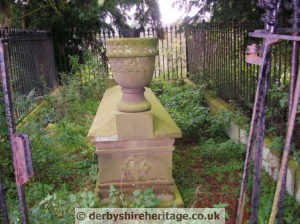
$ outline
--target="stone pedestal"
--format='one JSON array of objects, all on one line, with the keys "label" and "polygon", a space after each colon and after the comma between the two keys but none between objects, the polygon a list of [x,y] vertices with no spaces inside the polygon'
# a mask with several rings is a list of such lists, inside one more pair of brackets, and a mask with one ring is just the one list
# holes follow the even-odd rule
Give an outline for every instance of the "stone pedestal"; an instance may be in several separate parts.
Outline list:
[{"label": "stone pedestal", "polygon": [[126,195],[131,195],[134,190],[138,189],[142,190],[150,187],[162,203],[162,206],[170,206],[175,202],[179,207],[183,206],[180,194],[175,192],[176,188],[174,180],[172,176],[172,156],[175,138],[180,138],[182,134],[180,130],[163,107],[150,89],[146,88],[145,95],[147,101],[151,103],[151,110],[146,112],[132,113],[119,112],[116,108],[122,96],[121,88],[118,86],[108,89],[105,93],[91,127],[88,135],[88,139],[95,143],[99,169],[99,177],[97,182],[96,191],[99,195],[103,203],[108,196],[110,184],[122,190]]}]

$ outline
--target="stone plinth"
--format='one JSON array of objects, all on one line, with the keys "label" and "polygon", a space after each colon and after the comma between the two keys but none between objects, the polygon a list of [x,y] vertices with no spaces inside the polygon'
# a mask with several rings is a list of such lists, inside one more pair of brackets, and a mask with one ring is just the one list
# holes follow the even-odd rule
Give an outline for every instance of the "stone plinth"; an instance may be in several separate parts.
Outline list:
[{"label": "stone plinth", "polygon": [[106,91],[99,107],[88,135],[88,139],[96,144],[96,154],[98,158],[99,174],[96,190],[102,200],[108,197],[110,184],[122,190],[125,194],[131,195],[136,188],[142,190],[150,187],[161,201],[168,202],[175,200],[175,184],[172,174],[172,156],[175,138],[180,138],[182,134],[180,130],[150,89],[146,88],[145,95],[147,101],[151,103],[151,110],[146,112],[132,113],[125,113],[117,111],[117,106],[122,96],[120,86],[110,88]]}]

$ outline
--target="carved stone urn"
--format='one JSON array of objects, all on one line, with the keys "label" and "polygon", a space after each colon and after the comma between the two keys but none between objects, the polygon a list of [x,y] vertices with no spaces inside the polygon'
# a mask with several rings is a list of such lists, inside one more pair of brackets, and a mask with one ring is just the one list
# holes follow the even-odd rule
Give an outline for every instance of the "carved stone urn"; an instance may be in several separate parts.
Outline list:
[{"label": "carved stone urn", "polygon": [[146,100],[144,95],[145,87],[151,82],[155,66],[155,57],[158,53],[157,46],[158,42],[158,38],[113,38],[107,40],[106,44],[107,46],[107,50],[106,54],[109,59],[109,63],[111,67],[114,80],[122,87],[122,97],[121,101],[117,106],[118,110],[122,112],[126,112],[130,113],[135,112],[143,112],[151,109],[151,104]]}]

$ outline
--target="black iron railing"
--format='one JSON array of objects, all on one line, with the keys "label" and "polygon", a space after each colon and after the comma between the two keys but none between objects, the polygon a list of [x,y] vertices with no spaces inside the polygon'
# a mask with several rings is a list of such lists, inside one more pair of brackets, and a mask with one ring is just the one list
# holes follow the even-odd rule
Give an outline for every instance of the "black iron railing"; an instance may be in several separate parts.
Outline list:
[{"label": "black iron railing", "polygon": [[6,55],[5,60],[9,76],[13,96],[12,98],[14,105],[14,117],[17,119],[22,116],[27,114],[34,104],[38,103],[42,96],[46,95],[52,91],[58,86],[58,82],[56,68],[54,58],[53,44],[50,36],[46,31],[15,29],[0,29],[0,41],[4,44],[5,48],[3,53]]},{"label": "black iron railing", "polygon": [[[193,27],[186,27],[187,45],[187,64],[189,77],[197,83],[205,83],[221,98],[225,101],[237,106],[237,108],[241,108],[246,115],[250,116],[252,112],[259,69],[260,66],[246,63],[246,48],[248,44],[259,41],[249,37],[248,33],[261,27],[257,25],[229,24],[215,23],[204,23]],[[287,119],[287,95],[289,82],[291,43],[287,41],[282,41],[274,45],[271,55],[271,73],[269,85],[271,90],[269,94],[268,104],[269,106],[267,117],[267,122],[268,130],[276,134],[281,134],[285,130],[285,126]]]},{"label": "black iron railing", "polygon": [[188,71],[191,79],[192,79],[198,83],[204,81],[211,86],[208,87],[213,88],[219,96],[226,101],[234,101],[246,110],[251,108],[252,103],[255,91],[258,68],[255,66],[247,65],[245,59],[245,52],[248,41],[248,32],[254,30],[254,26],[243,26],[236,24],[203,23],[195,27],[188,27],[186,30],[187,39]]},{"label": "black iron railing", "polygon": [[[97,33],[91,33],[88,39],[77,39],[76,37],[82,36],[79,34],[73,34],[71,39],[62,46],[58,44],[61,40],[57,40],[56,47],[57,65],[61,73],[76,73],[84,79],[90,78],[94,78],[94,76],[109,76],[110,74],[109,66],[105,54],[105,40],[109,38],[122,38],[121,34],[110,30],[102,30]],[[186,69],[186,40],[184,29],[175,26],[173,27],[164,27],[164,39],[159,39],[159,55],[156,59],[156,67],[154,75],[155,78],[160,78],[166,80],[173,80],[185,78],[187,74]],[[154,28],[149,28],[140,33],[140,37],[151,37],[156,36],[156,32]],[[83,66],[86,62],[92,60],[99,66],[94,70],[97,72],[91,72],[91,66]]]}]

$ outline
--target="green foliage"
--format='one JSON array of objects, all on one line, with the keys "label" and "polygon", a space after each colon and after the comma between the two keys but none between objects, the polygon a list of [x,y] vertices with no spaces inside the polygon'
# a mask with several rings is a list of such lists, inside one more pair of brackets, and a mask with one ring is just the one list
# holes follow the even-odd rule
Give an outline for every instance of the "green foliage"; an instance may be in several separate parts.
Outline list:
[{"label": "green foliage", "polygon": [[[262,12],[258,6],[257,1],[251,0],[214,0],[196,1],[180,0],[176,0],[177,4],[181,7],[186,7],[191,10],[192,9],[199,11],[192,17],[186,17],[185,20],[186,22],[191,23],[201,22],[205,17],[205,13],[209,12],[212,16],[212,20],[216,21],[225,22],[241,22],[239,21],[246,22],[252,21],[260,22],[259,20],[261,16]],[[244,7],[245,4],[248,7]]]},{"label": "green foliage", "polygon": [[[225,208],[229,206],[229,204],[227,203],[221,203],[221,202],[212,206],[214,207],[212,208]],[[225,209],[225,218],[228,219],[229,219],[229,215],[226,211]]]},{"label": "green foliage", "polygon": [[287,108],[289,99],[288,85],[282,85],[278,86],[277,84],[273,84],[270,89],[269,92],[270,98],[278,102],[280,106],[280,108]]},{"label": "green foliage", "polygon": [[182,130],[184,139],[190,141],[195,141],[208,138],[208,136],[225,136],[225,129],[228,125],[233,116],[233,113],[225,111],[218,111],[216,115],[212,116],[209,112],[209,109],[205,102],[204,94],[205,86],[197,86],[194,90],[191,86],[180,83],[171,84],[166,82],[158,81],[151,83],[151,87],[158,97],[163,105],[167,108],[168,111],[179,127]]},{"label": "green foliage", "polygon": [[158,205],[160,203],[156,196],[153,192],[153,189],[149,188],[148,188],[144,190],[143,191],[138,189],[133,191],[132,199],[126,198],[122,191],[118,189],[113,185],[110,186],[109,195],[110,203],[109,207],[113,207],[134,208],[153,208]]},{"label": "green foliage", "polygon": [[153,189],[149,188],[148,188],[143,191],[139,190],[135,190],[133,193],[134,199],[132,206],[132,207],[137,208],[149,208],[157,206],[159,203],[159,201],[153,192]]},{"label": "green foliage", "polygon": [[[0,174],[2,178],[5,177],[9,176],[9,177],[13,175],[12,168],[11,157],[11,153],[9,141],[8,131],[6,121],[5,110],[3,100],[3,95],[1,90],[0,92],[0,162]],[[1,83],[0,86],[1,88]]]},{"label": "green foliage", "polygon": [[18,119],[15,121],[17,122],[21,120],[22,120],[22,118],[32,110],[42,98],[41,96],[38,96],[34,88],[27,94],[29,95],[24,95],[17,92],[13,97],[13,103],[15,114],[16,114]]},{"label": "green foliage", "polygon": [[210,120],[210,124],[209,131],[215,136],[224,136],[224,130],[226,130],[227,129],[230,122],[233,118],[234,117],[234,113],[228,110],[218,110],[216,114],[212,116]]},{"label": "green foliage", "polygon": [[[215,136],[195,145],[188,146],[186,145],[181,145],[175,150],[174,159],[174,176],[182,194],[185,203],[188,207],[198,198],[195,198],[199,192],[198,188],[201,187],[201,195],[205,195],[206,199],[211,193],[211,186],[207,184],[207,177],[210,177],[215,180],[221,182],[225,179],[233,178],[235,182],[239,176],[235,175],[237,171],[241,171],[243,167],[243,162],[245,154],[245,146],[241,144],[237,144],[230,140]],[[236,193],[239,189],[230,189],[230,192],[227,191],[222,193],[233,195],[232,197],[237,197],[238,193]],[[226,190],[225,186],[222,190]]]},{"label": "green foliage", "polygon": [[300,162],[300,150],[293,150],[292,153],[293,158],[297,161]]},{"label": "green foliage", "polygon": [[[160,13],[157,0],[112,0],[108,1],[105,1],[103,7],[104,13],[105,15],[109,14],[113,18],[115,26],[122,31],[124,29],[129,28],[129,26],[126,22],[126,19],[129,18],[134,19],[135,23],[141,25],[151,24],[159,28],[161,27],[160,17]],[[130,10],[135,6],[136,8],[135,12],[132,18],[128,16],[128,11]]]},{"label": "green foliage", "polygon": [[206,128],[208,125],[209,110],[204,104],[204,89],[200,87],[196,89],[192,89],[189,85],[180,85],[178,86],[165,84],[163,94],[159,98],[162,104],[166,107],[170,114],[178,125],[182,131],[185,138],[196,139],[203,135],[202,131],[206,131]]},{"label": "green foliage", "polygon": [[[285,115],[287,114],[289,97],[289,86],[287,85],[283,85],[273,84],[270,88],[269,93],[270,103],[269,101],[269,106],[266,113],[267,125],[269,122],[268,129],[266,130],[269,134],[276,135],[281,135],[283,134],[282,130],[283,130],[286,123],[286,120]],[[280,124],[282,127],[282,129],[279,128]]]},{"label": "green foliage", "polygon": [[35,223],[52,223],[54,224],[59,223],[63,224],[72,223],[74,220],[74,209],[77,207],[88,208],[92,208],[98,206],[94,196],[94,192],[85,192],[85,191],[77,193],[76,195],[69,192],[65,190],[61,190],[53,194],[49,194],[44,198],[34,207],[30,210],[31,220]]},{"label": "green foliage", "polygon": [[249,133],[250,125],[250,118],[244,115],[242,111],[239,109],[237,110],[236,110],[234,115],[233,118],[234,122],[241,128],[243,129],[248,133]]},{"label": "green foliage", "polygon": [[4,140],[4,138],[7,138],[8,132],[7,134],[7,129],[5,117],[5,110],[4,106],[3,97],[2,91],[0,91],[0,134],[1,144]]},{"label": "green foliage", "polygon": [[[267,223],[271,212],[273,201],[275,191],[276,187],[276,182],[274,182],[264,171],[262,177],[262,178],[260,199],[258,217],[258,223],[263,223],[261,224]],[[294,198],[288,194],[286,192],[284,203],[284,210],[283,223],[289,224],[298,223],[300,222],[300,204],[296,202]]]},{"label": "green foliage", "polygon": [[244,165],[243,161],[238,161],[232,160],[234,161],[228,161],[226,164],[222,165],[221,164],[217,165],[212,165],[210,170],[209,173],[218,173],[222,175],[226,174],[227,173],[233,173],[235,171],[242,171],[244,166]]},{"label": "green foliage", "polygon": [[[72,223],[74,219],[74,207],[93,207],[97,206],[95,197],[91,190],[95,183],[97,176],[97,166],[94,154],[94,147],[85,141],[86,134],[90,126],[99,103],[98,102],[103,92],[103,86],[102,79],[96,80],[86,79],[83,83],[81,77],[75,76],[66,78],[66,85],[62,87],[60,94],[55,97],[46,97],[47,105],[41,112],[41,116],[36,117],[20,131],[28,133],[31,139],[35,176],[26,188],[28,205],[30,209],[30,220],[34,223]],[[245,147],[225,138],[221,131],[231,119],[231,114],[220,110],[215,116],[211,116],[205,104],[203,90],[201,86],[197,91],[185,85],[162,83],[156,84],[154,89],[163,103],[168,106],[171,115],[180,120],[179,115],[184,112],[201,118],[205,121],[198,122],[197,129],[190,120],[181,122],[188,134],[183,136],[195,138],[194,130],[203,134],[202,142],[197,145],[179,145],[174,155],[174,176],[186,203],[188,207],[192,204],[197,192],[196,188],[200,185],[204,195],[209,195],[210,190],[207,185],[206,176],[214,177],[217,181],[223,181],[225,176],[235,180],[241,178],[235,173],[241,171],[245,154]],[[111,185],[109,195],[111,206],[132,207],[155,207],[159,202],[151,189],[133,191],[132,200],[126,199],[122,191]],[[264,176],[262,187],[261,210],[259,214],[261,220],[267,217],[270,211],[270,202],[275,183],[266,181]],[[20,221],[13,179],[10,177],[4,180],[7,191],[10,214],[12,222]],[[299,223],[299,206],[287,195],[285,204],[286,206],[284,223]],[[221,191],[236,197],[236,189],[223,187]],[[225,206],[227,203],[219,203],[214,206]],[[184,118],[194,120],[191,115]],[[201,113],[205,113],[207,117],[203,118]],[[192,111],[195,106],[196,113]]]},{"label": "green foliage", "polygon": [[276,151],[281,152],[282,152],[284,147],[284,140],[282,136],[276,136],[272,138],[271,150],[272,149]]},{"label": "green foliage", "polygon": [[213,139],[208,139],[208,140],[203,143],[202,143],[201,147],[198,147],[191,153],[200,154],[202,159],[206,161],[213,162],[228,162],[232,160],[240,160],[244,158],[246,150],[244,145],[240,144],[236,144],[233,140],[227,140],[219,142],[217,140]]},{"label": "green foliage", "polygon": [[123,208],[124,206],[124,194],[113,185],[110,185],[109,195],[110,203],[109,207],[113,207],[118,205],[117,204],[119,203],[119,199],[121,201]]},{"label": "green foliage", "polygon": [[[30,220],[34,223],[70,223],[74,221],[73,213],[75,207],[92,207],[96,206],[96,201],[91,189],[95,184],[97,176],[97,163],[94,154],[95,149],[92,144],[86,141],[86,136],[95,114],[101,97],[104,91],[103,77],[95,77],[95,79],[88,79],[83,82],[76,75],[71,78],[67,78],[67,82],[62,86],[60,91],[57,95],[45,97],[46,102],[46,106],[40,110],[39,115],[32,118],[22,129],[17,131],[28,134],[30,138],[32,151],[32,157],[35,174],[26,189],[27,200],[30,210]],[[7,198],[11,220],[20,220],[19,216],[13,177],[8,176],[5,182],[5,189],[11,189],[7,194]]]}]

